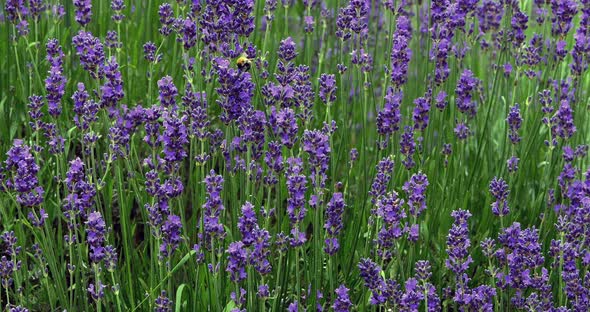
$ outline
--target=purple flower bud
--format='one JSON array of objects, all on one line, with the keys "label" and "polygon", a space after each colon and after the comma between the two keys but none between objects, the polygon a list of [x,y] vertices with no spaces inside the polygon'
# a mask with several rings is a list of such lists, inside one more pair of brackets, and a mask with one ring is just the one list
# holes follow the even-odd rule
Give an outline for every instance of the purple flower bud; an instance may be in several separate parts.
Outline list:
[{"label": "purple flower bud", "polygon": [[185,124],[186,120],[186,116],[180,117],[180,118],[173,112],[165,112],[163,125],[164,127],[164,131],[161,137],[163,147],[164,159],[168,162],[179,162],[187,157],[186,145],[189,143],[188,136],[188,131]]},{"label": "purple flower bud", "polygon": [[161,56],[160,54],[156,55],[157,50],[157,46],[152,42],[148,42],[143,45],[144,52],[144,57],[148,62],[155,63],[160,61],[161,60]]},{"label": "purple flower bud", "polygon": [[435,103],[436,108],[442,111],[447,107],[448,103],[447,99],[446,101],[447,95],[447,93],[443,90],[441,90],[437,95],[435,101],[436,105]]},{"label": "purple flower bud", "polygon": [[31,15],[35,21],[39,21],[41,15],[47,8],[45,5],[44,0],[29,0],[29,10],[31,14]]},{"label": "purple flower bud", "polygon": [[294,59],[297,55],[296,49],[296,45],[292,38],[291,37],[287,37],[287,38],[281,41],[280,44],[279,48],[278,55],[280,59],[286,62],[289,62]]},{"label": "purple flower bud", "polygon": [[525,32],[528,27],[528,16],[520,10],[518,6],[513,6],[513,11],[514,9],[513,15],[511,21],[511,26],[512,30],[511,34],[513,46],[518,47],[524,42],[525,38]]},{"label": "purple flower bud", "polygon": [[348,293],[349,289],[343,284],[342,284],[335,290],[336,298],[332,307],[333,308],[335,312],[349,312],[353,305],[349,297]]},{"label": "purple flower bud", "polygon": [[173,301],[168,298],[166,293],[163,289],[160,295],[155,301],[155,311],[158,312],[172,312]]},{"label": "purple flower bud", "polygon": [[74,0],[73,2],[76,9],[75,14],[75,20],[83,27],[90,23],[92,15],[92,1],[90,0]]},{"label": "purple flower bud", "polygon": [[95,284],[91,283],[89,284],[87,289],[90,296],[94,301],[98,301],[102,299],[105,295],[104,291],[105,285],[99,282],[100,283]]},{"label": "purple flower bud", "polygon": [[312,16],[305,16],[304,19],[305,26],[304,27],[304,31],[307,33],[312,33],[314,29],[315,23],[314,17]]},{"label": "purple flower bud", "polygon": [[29,13],[29,10],[26,5],[24,0],[7,0],[5,3],[4,9],[7,15],[8,19],[12,24],[16,24],[25,19]]},{"label": "purple flower bud", "polygon": [[174,13],[172,7],[169,3],[165,3],[161,5],[160,4],[158,13],[160,18],[160,22],[162,25],[160,29],[160,33],[165,36],[169,36],[173,29],[172,26],[175,20],[174,17]]},{"label": "purple flower bud", "polygon": [[329,105],[336,101],[336,91],[337,89],[336,84],[335,75],[331,74],[321,74],[319,80],[319,96],[324,104]]},{"label": "purple flower bud", "polygon": [[515,156],[513,156],[507,160],[507,168],[509,173],[514,173],[517,171],[518,171],[519,158]]},{"label": "purple flower bud", "polygon": [[105,40],[105,45],[107,48],[114,49],[119,49],[122,47],[122,43],[119,40],[119,36],[117,32],[115,31],[108,31]]},{"label": "purple flower bud", "polygon": [[491,31],[496,31],[500,26],[504,11],[503,7],[501,3],[490,0],[484,0],[481,6],[478,11],[479,29],[481,33],[487,33]]},{"label": "purple flower bud", "polygon": [[368,20],[370,9],[370,5],[369,1],[361,0],[351,0],[348,5],[340,9],[337,19],[336,24],[338,28],[336,32],[337,37],[344,41],[350,39],[353,33],[359,34],[363,37],[367,36],[368,30]]},{"label": "purple flower bud", "polygon": [[78,83],[77,87],[77,91],[74,92],[72,99],[74,102],[74,106],[73,110],[76,115],[74,117],[74,122],[78,128],[84,131],[89,129],[91,124],[97,120],[97,114],[100,108],[98,104],[92,100],[89,100],[89,95],[85,88],[84,83]]},{"label": "purple flower bud", "polygon": [[552,23],[552,35],[564,37],[568,33],[572,26],[572,21],[577,12],[578,5],[576,1],[570,0],[561,1],[555,0],[551,0],[551,10],[553,14],[551,19]]},{"label": "purple flower bud", "polygon": [[455,129],[454,127],[454,132],[458,139],[460,140],[464,140],[471,135],[471,131],[467,125],[463,122],[458,122],[456,125]]},{"label": "purple flower bud", "polygon": [[116,22],[116,23],[120,23],[123,19],[125,16],[122,11],[126,8],[126,7],[123,0],[112,0],[111,3],[111,8],[113,11],[112,20]]},{"label": "purple flower bud", "polygon": [[29,103],[27,104],[29,116],[31,120],[29,124],[33,132],[37,132],[43,129],[45,123],[42,120],[43,115],[42,108],[44,104],[42,96],[33,95],[29,97]]},{"label": "purple flower bud", "polygon": [[305,242],[305,233],[300,232],[298,231],[299,223],[301,223],[305,217],[306,213],[305,202],[305,193],[307,189],[307,179],[305,175],[303,175],[303,161],[299,158],[289,158],[287,161],[288,166],[286,172],[287,179],[286,183],[289,196],[287,199],[287,211],[292,227],[292,233],[297,234],[293,239],[292,246],[298,246]]},{"label": "purple flower bud", "polygon": [[389,193],[379,198],[375,205],[376,209],[371,212],[382,220],[382,227],[378,231],[376,240],[377,246],[377,255],[385,260],[389,260],[392,258],[393,254],[391,250],[394,246],[396,242],[403,234],[401,223],[402,219],[406,218],[406,214],[403,208],[404,200],[398,197],[397,192],[389,192]]}]

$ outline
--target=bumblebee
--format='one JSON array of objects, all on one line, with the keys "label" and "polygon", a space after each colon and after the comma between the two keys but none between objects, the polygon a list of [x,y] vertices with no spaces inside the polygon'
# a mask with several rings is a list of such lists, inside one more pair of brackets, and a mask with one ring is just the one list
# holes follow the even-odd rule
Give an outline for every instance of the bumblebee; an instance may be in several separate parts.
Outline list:
[{"label": "bumblebee", "polygon": [[246,54],[242,54],[236,61],[237,68],[241,71],[247,71],[250,69],[252,62],[253,61],[249,58],[248,58]]}]

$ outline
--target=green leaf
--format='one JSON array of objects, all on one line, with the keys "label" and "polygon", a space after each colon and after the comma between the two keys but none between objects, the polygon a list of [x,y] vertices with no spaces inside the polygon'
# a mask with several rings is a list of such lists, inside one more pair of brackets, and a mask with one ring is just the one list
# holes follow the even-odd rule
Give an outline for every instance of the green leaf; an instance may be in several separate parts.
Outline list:
[{"label": "green leaf", "polygon": [[175,299],[176,299],[175,308],[175,312],[180,312],[182,308],[183,304],[182,296],[183,292],[187,285],[183,283],[177,289]]},{"label": "green leaf", "polygon": [[223,311],[224,312],[229,312],[236,308],[237,306],[233,300],[229,302],[228,303],[225,307]]},{"label": "green leaf", "polygon": [[70,139],[72,137],[72,133],[77,129],[77,127],[73,127],[71,128],[67,131],[67,134]]}]

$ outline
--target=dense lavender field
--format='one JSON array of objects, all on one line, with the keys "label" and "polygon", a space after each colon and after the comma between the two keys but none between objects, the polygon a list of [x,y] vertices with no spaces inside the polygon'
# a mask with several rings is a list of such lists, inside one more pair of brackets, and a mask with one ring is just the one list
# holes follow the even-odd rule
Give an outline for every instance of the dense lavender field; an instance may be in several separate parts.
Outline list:
[{"label": "dense lavender field", "polygon": [[588,153],[589,120],[590,0],[557,0],[169,0],[1,0],[0,25],[0,308],[4,311],[554,311],[590,311],[590,175]]}]

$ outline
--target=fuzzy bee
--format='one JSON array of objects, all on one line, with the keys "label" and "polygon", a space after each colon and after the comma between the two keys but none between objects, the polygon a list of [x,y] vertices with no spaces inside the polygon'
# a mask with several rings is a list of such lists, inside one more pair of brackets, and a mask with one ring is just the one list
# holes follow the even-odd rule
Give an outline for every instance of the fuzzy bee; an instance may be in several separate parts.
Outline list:
[{"label": "fuzzy bee", "polygon": [[248,58],[246,54],[242,54],[236,61],[236,64],[239,70],[244,72],[249,70],[251,66],[252,62],[253,61],[249,58]]}]

